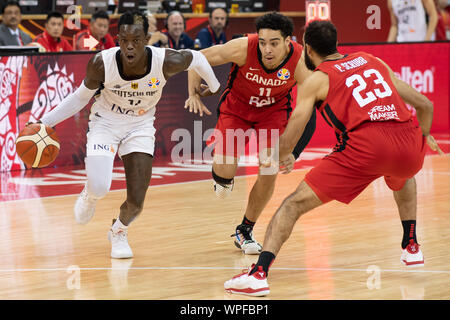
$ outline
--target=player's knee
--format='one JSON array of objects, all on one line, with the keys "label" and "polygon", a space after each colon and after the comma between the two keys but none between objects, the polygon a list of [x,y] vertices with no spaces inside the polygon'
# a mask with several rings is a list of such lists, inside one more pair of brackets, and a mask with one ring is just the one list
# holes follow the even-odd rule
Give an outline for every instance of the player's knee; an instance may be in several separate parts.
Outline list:
[{"label": "player's knee", "polygon": [[92,181],[88,181],[87,185],[88,189],[88,194],[96,198],[103,198],[109,192],[110,188],[110,181],[94,180]]},{"label": "player's knee", "polygon": [[221,198],[225,198],[230,195],[233,189],[234,185],[234,178],[223,178],[216,174],[214,170],[212,170],[212,176],[214,180],[214,190],[217,197]]}]

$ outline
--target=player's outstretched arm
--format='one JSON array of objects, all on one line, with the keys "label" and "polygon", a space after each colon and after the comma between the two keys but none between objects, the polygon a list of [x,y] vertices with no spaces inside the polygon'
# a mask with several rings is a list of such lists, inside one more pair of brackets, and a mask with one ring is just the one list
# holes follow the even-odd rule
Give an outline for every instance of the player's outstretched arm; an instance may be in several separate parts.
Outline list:
[{"label": "player's outstretched arm", "polygon": [[289,120],[286,128],[279,140],[279,155],[280,161],[282,161],[289,157],[303,133],[307,124],[311,117],[315,103],[320,100],[324,100],[328,92],[329,83],[328,76],[322,72],[314,72],[311,76],[306,79],[301,86],[298,87],[298,91],[297,104]]},{"label": "player's outstretched arm", "polygon": [[[246,37],[234,39],[222,45],[215,45],[200,51],[206,58],[212,67],[213,66],[222,65],[228,63],[234,63],[240,66],[245,65],[247,57],[248,38]],[[189,109],[190,112],[199,113],[201,117],[204,111],[207,114],[211,114],[199,98],[211,95],[211,91],[209,86],[201,86],[201,78],[195,70],[190,70],[188,73],[188,84],[189,96],[185,103],[185,109]]]},{"label": "player's outstretched arm", "polygon": [[[240,66],[245,65],[247,57],[248,38],[245,37],[234,39],[224,44],[219,45],[215,45],[200,51],[206,58],[211,66],[215,66],[222,65],[228,63],[234,63]],[[189,95],[192,96],[196,93],[202,96],[201,92],[207,92],[200,89],[201,77],[193,70],[189,72]]]},{"label": "player's outstretched arm", "polygon": [[207,60],[202,53],[190,49],[180,50],[166,49],[165,57],[163,67],[163,72],[166,79],[172,77],[172,76],[185,70],[194,70],[206,81],[212,92],[216,92],[220,88],[220,84],[215,75],[210,65]]},{"label": "player's outstretched arm", "polygon": [[43,116],[40,120],[43,124],[52,127],[61,122],[69,118],[78,112],[86,106],[97,90],[104,81],[104,66],[100,52],[90,59],[87,66],[86,77],[75,91],[62,100],[60,104],[50,112]]}]

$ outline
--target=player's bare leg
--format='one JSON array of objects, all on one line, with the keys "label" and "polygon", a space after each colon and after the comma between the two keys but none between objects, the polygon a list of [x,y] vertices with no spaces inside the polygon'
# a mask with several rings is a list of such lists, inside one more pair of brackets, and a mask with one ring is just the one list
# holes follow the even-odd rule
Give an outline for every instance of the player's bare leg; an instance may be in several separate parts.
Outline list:
[{"label": "player's bare leg", "polygon": [[114,221],[109,234],[109,238],[112,245],[111,258],[129,258],[133,257],[132,251],[128,244],[127,235],[127,230],[129,225],[142,211],[146,193],[151,179],[153,157],[145,153],[135,152],[123,156],[122,159],[124,164],[127,188],[127,198],[120,208],[120,213],[119,218]]},{"label": "player's bare leg", "polygon": [[263,248],[256,264],[247,272],[237,276],[225,282],[224,287],[227,291],[237,293],[243,293],[242,288],[248,290],[250,287],[254,292],[244,294],[257,295],[267,295],[270,291],[267,279],[268,270],[282,246],[286,242],[290,235],[296,222],[300,216],[321,205],[322,201],[318,198],[312,189],[303,181],[295,191],[285,199],[272,218],[266,231]]},{"label": "player's bare leg", "polygon": [[401,263],[409,267],[424,266],[424,258],[417,242],[416,231],[417,198],[416,182],[414,177],[407,181],[401,190],[393,192],[395,200],[397,204],[404,232],[402,242],[402,248]]},{"label": "player's bare leg", "polygon": [[264,240],[263,250],[271,253],[276,256],[284,243],[289,237],[296,222],[300,216],[321,205],[322,202],[306,182],[302,181],[296,191],[290,195],[285,199],[272,218],[267,228]]},{"label": "player's bare leg", "polygon": [[272,196],[274,191],[277,174],[268,175],[262,174],[260,169],[257,179],[250,192],[246,210],[243,220],[236,228],[235,238],[235,245],[239,248],[246,254],[260,254],[262,247],[253,237],[253,227]]},{"label": "player's bare leg", "polygon": [[[241,224],[236,227],[235,238],[235,245],[239,248],[246,254],[260,254],[262,247],[253,237],[253,227],[272,196],[275,188],[275,184],[278,173],[278,167],[270,167],[268,168],[260,166],[257,179],[250,192],[246,210]],[[265,148],[259,153],[260,163],[262,163],[269,158],[273,150]]]},{"label": "player's bare leg", "polygon": [[214,155],[214,159],[212,167],[212,173],[214,181],[213,187],[217,197],[221,198],[225,198],[230,195],[233,189],[234,185],[234,178],[237,170],[238,164],[238,158],[228,156],[220,155]]}]

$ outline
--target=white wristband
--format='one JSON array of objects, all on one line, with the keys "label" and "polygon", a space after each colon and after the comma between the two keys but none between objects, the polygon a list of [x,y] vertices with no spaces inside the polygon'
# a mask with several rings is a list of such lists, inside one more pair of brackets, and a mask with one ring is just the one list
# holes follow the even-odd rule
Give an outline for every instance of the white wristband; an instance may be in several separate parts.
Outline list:
[{"label": "white wristband", "polygon": [[193,58],[191,63],[187,70],[191,70],[192,69],[196,71],[206,82],[211,92],[216,92],[220,88],[220,84],[216,77],[212,68],[205,56],[201,52],[187,49],[192,53]]}]

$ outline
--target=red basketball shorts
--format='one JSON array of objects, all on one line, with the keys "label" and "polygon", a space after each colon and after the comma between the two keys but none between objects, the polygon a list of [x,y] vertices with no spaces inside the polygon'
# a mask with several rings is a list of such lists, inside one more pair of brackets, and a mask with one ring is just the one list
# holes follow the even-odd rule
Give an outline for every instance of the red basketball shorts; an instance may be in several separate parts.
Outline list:
[{"label": "red basketball shorts", "polygon": [[396,191],[402,189],[407,179],[412,178],[422,167],[426,149],[426,140],[420,129],[411,122],[399,123],[389,121],[382,122],[365,123],[353,131],[348,133],[348,139],[341,144],[345,146],[342,151],[335,151],[321,160],[318,165],[309,171],[305,177],[305,181],[313,190],[323,203],[334,199],[348,204],[356,197],[373,181],[382,176],[390,189]]},{"label": "red basketball shorts", "polygon": [[224,102],[220,103],[219,116],[213,135],[208,139],[208,145],[214,144],[214,154],[230,156],[237,158],[242,155],[249,142],[252,135],[256,135],[257,149],[259,151],[265,148],[271,148],[276,143],[286,127],[290,113],[287,107],[280,108],[276,106],[264,107],[257,107],[251,106],[235,98],[230,93]]}]

